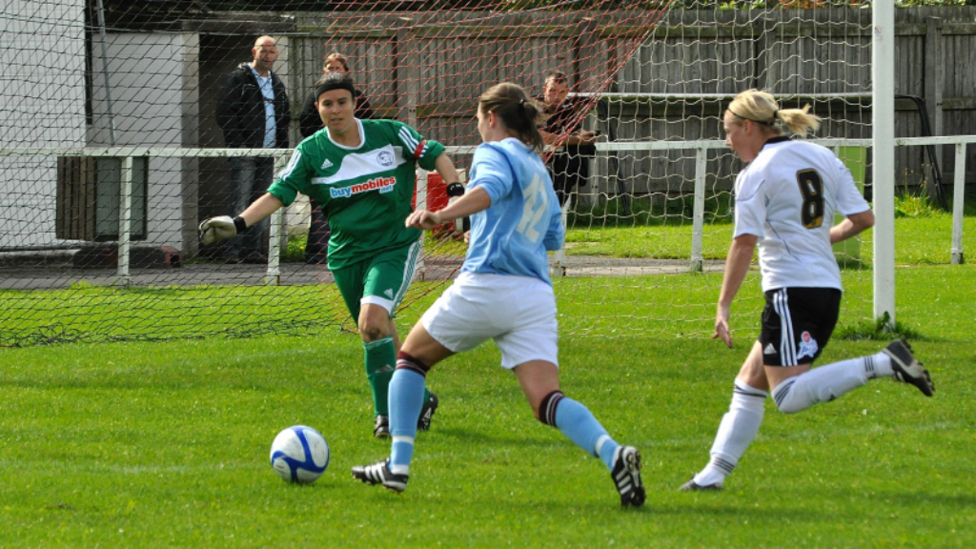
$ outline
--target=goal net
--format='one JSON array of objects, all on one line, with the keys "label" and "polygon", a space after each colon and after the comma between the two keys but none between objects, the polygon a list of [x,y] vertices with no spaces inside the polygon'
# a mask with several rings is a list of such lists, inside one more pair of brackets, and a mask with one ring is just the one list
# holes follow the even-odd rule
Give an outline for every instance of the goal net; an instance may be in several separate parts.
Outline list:
[{"label": "goal net", "polygon": [[[567,245],[551,259],[556,283],[606,313],[559,319],[564,336],[618,324],[645,335],[700,334],[710,332],[722,261],[731,238],[731,184],[741,165],[721,143],[721,110],[736,93],[753,86],[774,92],[786,106],[809,103],[826,122],[818,137],[831,138],[864,184],[868,154],[853,140],[870,136],[870,11],[817,3],[818,9],[714,9],[714,4],[694,1],[540,0],[369,1],[249,0],[132,2],[117,0],[40,2],[9,0],[0,21],[12,62],[0,79],[4,91],[0,186],[0,346],[18,346],[58,341],[175,338],[211,334],[310,333],[337,326],[355,329],[326,265],[314,249],[324,237],[309,233],[313,207],[302,198],[273,219],[255,261],[226,264],[224,245],[200,246],[196,228],[201,219],[232,213],[232,170],[240,158],[262,153],[282,167],[311,119],[302,115],[329,55],[338,52],[376,118],[398,119],[446,146],[463,173],[479,140],[474,119],[476,99],[489,85],[511,80],[543,100],[545,79],[555,71],[565,75],[571,114],[553,131],[562,138],[574,131],[599,131],[598,143],[589,148],[554,147],[546,152],[557,180],[577,182],[566,190]],[[264,34],[277,40],[278,54],[272,70],[288,92],[288,144],[264,152],[231,147],[216,117],[224,84],[233,70],[252,61],[254,41]],[[416,280],[402,306],[428,302],[459,268],[465,249],[454,227],[427,234]],[[418,172],[418,202],[435,209],[447,204],[442,182]],[[854,246],[837,252],[851,266],[865,264],[870,246]],[[855,308],[871,296],[855,288],[846,303]],[[570,167],[555,162],[558,155],[571,156]]]},{"label": "goal net", "polygon": [[[673,330],[664,337],[710,334],[724,262],[732,237],[734,176],[745,166],[723,143],[722,115],[735,94],[754,87],[774,94],[783,108],[810,106],[824,121],[815,137],[840,155],[870,199],[870,154],[866,142],[871,136],[871,11],[854,2],[812,2],[722,3],[725,9],[698,2],[675,2],[604,92],[588,118],[592,128],[602,130],[608,138],[589,161],[589,185],[578,188],[566,215],[571,230],[565,258],[566,272],[586,275],[623,274],[608,284],[633,288],[633,301],[622,309],[628,312],[612,320],[645,332],[664,325]],[[858,282],[847,287],[843,318],[850,323],[869,318],[870,290],[870,243],[858,238],[834,247],[847,278]],[[738,295],[736,309],[738,327],[752,331],[763,302],[757,287],[745,287]],[[565,319],[560,328],[586,330],[590,319]],[[904,169],[920,169],[901,153]],[[716,273],[715,277],[688,276],[688,272]],[[758,272],[746,279],[758,286]]]}]

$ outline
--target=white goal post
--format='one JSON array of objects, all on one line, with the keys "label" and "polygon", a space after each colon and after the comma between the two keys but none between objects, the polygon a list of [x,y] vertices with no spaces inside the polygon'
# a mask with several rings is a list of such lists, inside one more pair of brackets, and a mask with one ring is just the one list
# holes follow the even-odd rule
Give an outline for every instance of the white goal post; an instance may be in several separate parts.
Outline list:
[{"label": "white goal post", "polygon": [[895,247],[894,214],[895,160],[893,139],[895,135],[895,100],[894,95],[895,43],[894,2],[873,2],[872,17],[872,37],[871,60],[873,123],[874,183],[876,219],[873,244],[874,248],[873,312],[875,320],[887,317],[893,327],[895,320],[895,296],[894,259]]}]

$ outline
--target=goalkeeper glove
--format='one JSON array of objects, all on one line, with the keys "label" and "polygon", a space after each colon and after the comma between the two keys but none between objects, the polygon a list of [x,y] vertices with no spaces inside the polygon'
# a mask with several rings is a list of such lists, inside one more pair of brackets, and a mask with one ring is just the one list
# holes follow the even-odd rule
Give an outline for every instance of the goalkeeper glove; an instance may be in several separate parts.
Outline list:
[{"label": "goalkeeper glove", "polygon": [[448,197],[458,197],[463,196],[465,192],[465,188],[461,183],[457,182],[453,182],[448,184],[446,189],[446,193]]},{"label": "goalkeeper glove", "polygon": [[217,216],[219,217],[210,218],[202,222],[199,227],[201,243],[205,245],[232,238],[247,228],[245,221],[240,216],[233,218],[226,216]]}]

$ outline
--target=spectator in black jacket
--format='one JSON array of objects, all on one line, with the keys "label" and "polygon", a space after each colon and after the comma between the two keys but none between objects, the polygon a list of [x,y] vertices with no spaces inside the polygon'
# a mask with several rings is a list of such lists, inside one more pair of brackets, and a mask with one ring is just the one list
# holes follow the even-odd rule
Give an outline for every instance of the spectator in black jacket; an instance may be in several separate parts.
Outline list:
[{"label": "spectator in black jacket", "polygon": [[[322,82],[322,78],[331,73],[351,74],[347,57],[337,52],[333,52],[324,58],[322,77],[315,83],[304,105],[300,118],[300,127],[303,138],[309,137],[324,127],[324,123],[315,104],[316,99],[314,91]],[[311,205],[311,219],[305,253],[305,259],[307,264],[326,264],[326,259],[330,230],[327,218],[319,206],[313,201]],[[354,116],[360,119],[371,119],[376,118],[366,95],[361,91],[357,89],[354,94],[356,105]]]},{"label": "spectator in black jacket", "polygon": [[561,205],[576,193],[577,189],[586,185],[589,173],[589,158],[595,154],[595,146],[598,136],[597,132],[581,129],[584,116],[585,100],[577,97],[569,98],[568,77],[560,71],[554,71],[547,76],[541,101],[544,107],[545,120],[540,132],[546,144],[555,148],[548,160],[547,165],[553,180],[553,185]]},{"label": "spectator in black jacket", "polygon": [[[289,148],[288,129],[291,119],[286,89],[279,77],[271,69],[278,55],[276,40],[270,36],[261,36],[255,42],[252,52],[253,60],[249,63],[241,63],[228,77],[219,96],[216,112],[217,121],[223,132],[226,146],[230,148]],[[267,191],[273,179],[274,161],[273,157],[234,157],[229,159],[232,183],[232,202],[227,209],[235,215]],[[266,263],[267,259],[261,250],[266,221],[229,240],[224,252],[224,260],[229,263]]]}]

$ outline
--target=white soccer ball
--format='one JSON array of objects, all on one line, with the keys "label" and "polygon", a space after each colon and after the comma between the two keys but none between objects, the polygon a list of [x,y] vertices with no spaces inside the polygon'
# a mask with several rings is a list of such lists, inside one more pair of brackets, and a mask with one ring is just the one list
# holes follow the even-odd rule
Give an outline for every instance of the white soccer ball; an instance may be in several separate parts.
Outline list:
[{"label": "white soccer ball", "polygon": [[286,481],[294,483],[309,484],[318,479],[324,472],[329,464],[330,454],[328,444],[322,435],[313,428],[302,425],[295,425],[280,432],[273,441],[270,454],[271,465],[278,474]]}]

